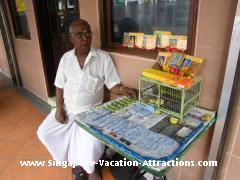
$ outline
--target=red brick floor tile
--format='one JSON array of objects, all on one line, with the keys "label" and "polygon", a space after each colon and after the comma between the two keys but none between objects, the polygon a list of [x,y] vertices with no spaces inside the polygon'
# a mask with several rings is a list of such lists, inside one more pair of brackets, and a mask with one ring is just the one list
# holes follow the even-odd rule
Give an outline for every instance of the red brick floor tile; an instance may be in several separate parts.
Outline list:
[{"label": "red brick floor tile", "polygon": [[4,170],[7,169],[8,165],[10,164],[10,160],[0,160],[0,176]]},{"label": "red brick floor tile", "polygon": [[37,138],[33,138],[24,143],[23,147],[20,150],[16,155],[17,158],[34,159],[52,159],[51,155],[49,153],[45,147],[43,145]]},{"label": "red brick floor tile", "polygon": [[21,167],[19,163],[19,160],[13,160],[3,172],[0,176],[0,179],[9,180],[32,180],[33,178],[33,174],[31,169],[33,168],[29,167]]},{"label": "red brick floor tile", "polygon": [[20,150],[22,148],[23,144],[23,142],[13,141],[0,141],[0,159],[6,160],[7,159],[13,159]]},{"label": "red brick floor tile", "polygon": [[14,129],[14,127],[4,126],[0,126],[0,140],[1,140],[6,137],[7,134],[13,129]]},{"label": "red brick floor tile", "polygon": [[[3,81],[0,80],[0,138],[0,179],[3,180],[66,180],[72,180],[72,172],[70,167],[66,168],[56,167],[21,167],[19,162],[24,160],[33,161],[37,160],[41,161],[47,161],[53,159],[47,150],[37,137],[36,133],[37,129],[44,119],[46,115],[40,111],[27,100],[22,96],[15,90],[11,88],[5,86]],[[111,175],[109,168],[103,168],[103,180],[112,180],[114,179]]]},{"label": "red brick floor tile", "polygon": [[13,127],[6,135],[3,139],[5,141],[9,140],[12,141],[22,141],[24,142],[28,140],[34,136],[34,132],[33,130],[23,129],[19,127]]}]

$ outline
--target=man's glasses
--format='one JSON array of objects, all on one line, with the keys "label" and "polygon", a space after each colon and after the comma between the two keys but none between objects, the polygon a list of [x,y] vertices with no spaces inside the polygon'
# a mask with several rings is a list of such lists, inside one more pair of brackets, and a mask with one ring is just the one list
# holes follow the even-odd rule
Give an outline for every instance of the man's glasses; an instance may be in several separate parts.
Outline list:
[{"label": "man's glasses", "polygon": [[79,38],[80,39],[82,39],[86,37],[87,38],[89,38],[92,34],[92,32],[90,31],[86,32],[82,32],[72,33],[69,34],[72,34]]}]

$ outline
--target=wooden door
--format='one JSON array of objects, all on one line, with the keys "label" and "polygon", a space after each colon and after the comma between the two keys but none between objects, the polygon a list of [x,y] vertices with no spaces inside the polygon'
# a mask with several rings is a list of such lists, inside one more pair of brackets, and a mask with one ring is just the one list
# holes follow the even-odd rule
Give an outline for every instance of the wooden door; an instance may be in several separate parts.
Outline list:
[{"label": "wooden door", "polygon": [[70,23],[79,18],[79,15],[78,0],[47,0],[48,11],[49,17],[50,28],[52,47],[53,56],[55,68],[57,69],[60,60],[63,54],[67,51],[73,48],[73,46],[69,39],[69,35],[68,31]]},{"label": "wooden door", "polygon": [[73,48],[73,46],[70,42],[68,36],[68,28],[70,23],[75,20],[79,18],[78,0],[33,0],[33,5],[36,17],[36,23],[38,30],[39,39],[41,52],[42,56],[44,69],[48,91],[48,96],[50,97],[55,96],[55,88],[54,83],[56,72],[61,56],[67,51]]}]

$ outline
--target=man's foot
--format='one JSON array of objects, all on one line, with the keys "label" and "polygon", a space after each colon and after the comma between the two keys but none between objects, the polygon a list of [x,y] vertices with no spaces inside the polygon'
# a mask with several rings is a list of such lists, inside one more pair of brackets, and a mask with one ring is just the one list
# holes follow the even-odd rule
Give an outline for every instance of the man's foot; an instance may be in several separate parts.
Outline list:
[{"label": "man's foot", "polygon": [[97,166],[95,166],[95,168],[93,172],[94,173],[89,174],[88,176],[88,180],[102,180],[101,168]]},{"label": "man's foot", "polygon": [[88,179],[88,175],[87,174],[82,167],[78,166],[74,168],[73,167],[72,172],[73,180],[87,180]]}]

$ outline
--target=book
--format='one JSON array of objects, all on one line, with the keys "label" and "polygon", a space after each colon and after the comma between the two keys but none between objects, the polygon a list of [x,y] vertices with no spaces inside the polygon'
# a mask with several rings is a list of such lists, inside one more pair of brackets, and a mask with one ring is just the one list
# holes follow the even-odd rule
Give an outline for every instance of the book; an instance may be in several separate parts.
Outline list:
[{"label": "book", "polygon": [[135,47],[136,47],[137,37],[139,36],[143,36],[143,33],[137,33],[129,32],[129,42],[128,47],[132,48]]},{"label": "book", "polygon": [[143,48],[143,43],[144,37],[143,39],[144,35],[142,34],[137,34],[135,42],[136,47],[139,48]]},{"label": "book", "polygon": [[129,37],[130,39],[129,33],[124,32],[126,33],[124,33],[123,41],[123,45],[124,47],[128,47],[129,43]]},{"label": "book", "polygon": [[172,48],[177,48],[177,44],[178,38],[176,35],[173,35],[169,36],[169,46]]},{"label": "book", "polygon": [[[169,31],[155,31],[154,34],[155,35],[157,36],[156,43],[156,47],[160,48],[164,48],[167,46],[165,45],[163,44],[167,44],[167,42],[163,42],[167,40],[167,37],[171,35],[171,32]],[[161,37],[166,37],[164,38]]]},{"label": "book", "polygon": [[169,39],[171,35],[166,34],[162,34],[161,37],[161,48],[165,48],[165,47],[169,46]]},{"label": "book", "polygon": [[144,35],[143,44],[143,48],[144,48],[148,50],[155,50],[156,46],[156,36],[154,35]]},{"label": "book", "polygon": [[184,58],[184,59],[181,65],[180,71],[187,76],[191,76],[194,77],[197,73],[203,61],[203,59],[201,58],[196,57],[188,55]]},{"label": "book", "polygon": [[157,58],[156,62],[157,66],[156,67],[158,66],[160,70],[167,71],[168,69],[167,64],[169,63],[169,59],[171,55],[171,53],[167,52],[159,52]]},{"label": "book", "polygon": [[177,45],[177,49],[186,50],[187,48],[187,36],[179,36],[178,38]]},{"label": "book", "polygon": [[169,46],[173,48],[176,48],[182,50],[186,50],[187,48],[187,36],[180,36],[176,35],[172,35],[170,36],[169,37]]},{"label": "book", "polygon": [[169,67],[172,66],[178,66],[176,67],[180,68],[180,66],[182,63],[184,59],[185,55],[186,54],[175,52],[173,53],[172,54],[169,60]]}]

